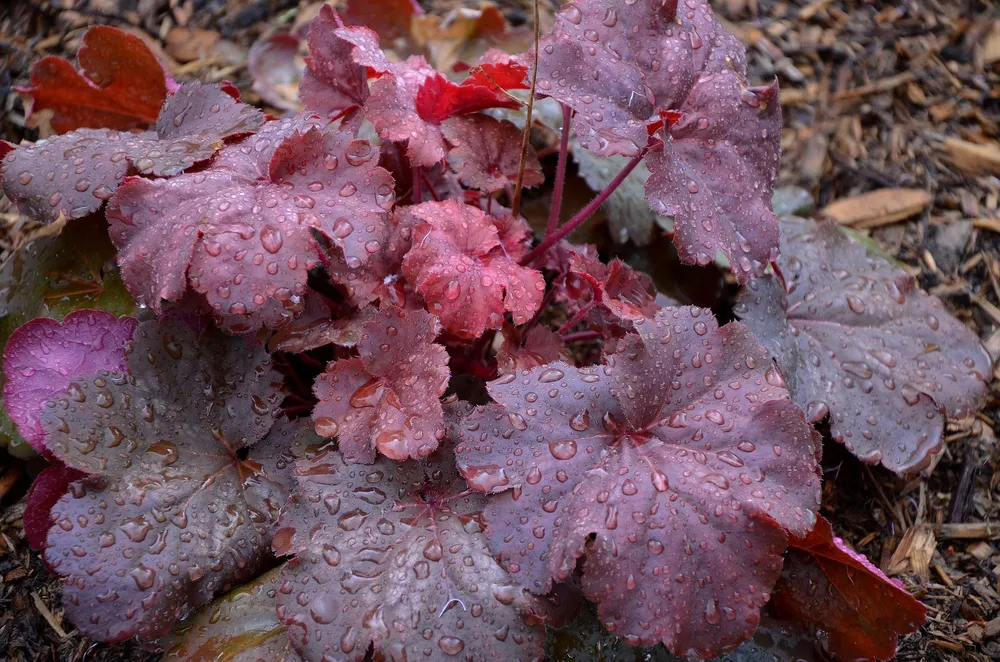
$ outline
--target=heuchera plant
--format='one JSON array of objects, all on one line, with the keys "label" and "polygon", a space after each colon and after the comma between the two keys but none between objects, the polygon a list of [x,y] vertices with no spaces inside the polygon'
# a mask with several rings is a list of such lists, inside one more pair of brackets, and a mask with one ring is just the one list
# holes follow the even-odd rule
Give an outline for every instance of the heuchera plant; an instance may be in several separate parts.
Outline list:
[{"label": "heuchera plant", "polygon": [[[976,338],[902,272],[830,224],[776,217],[769,206],[782,124],[776,85],[750,86],[743,47],[721,27],[705,0],[576,1],[566,5],[530,53],[488,52],[461,75],[436,71],[418,54],[400,62],[380,46],[404,36],[417,7],[411,2],[349,3],[344,17],[324,5],[307,35],[311,51],[300,90],[304,113],[275,120],[241,102],[232,86],[173,81],[140,42],[111,28],[94,28],[85,38],[78,65],[47,57],[33,72],[29,109],[52,108],[55,135],[32,144],[0,144],[2,192],[25,214],[43,222],[91,223],[102,213],[124,285],[140,306],[137,318],[90,310],[30,321],[10,336],[4,352],[4,406],[22,436],[52,464],[32,486],[23,520],[29,539],[64,582],[63,607],[83,634],[109,642],[135,637],[168,650],[168,657],[290,660],[541,659],[547,627],[571,621],[579,594],[596,605],[601,623],[629,646],[664,644],[676,654],[705,658],[734,650],[754,634],[765,608],[838,659],[889,658],[899,637],[923,624],[923,606],[840,540],[819,513],[821,435],[810,425],[829,419],[831,436],[862,459],[902,472],[922,467],[941,446],[944,420],[981,407],[992,365]],[[672,217],[681,260],[704,265],[722,253],[745,288],[731,324],[658,293],[650,276],[566,240],[641,162],[650,170],[645,196],[652,210]],[[522,156],[522,129],[492,110],[520,110],[530,94],[558,101],[564,116],[549,224],[539,241],[520,214],[520,190],[545,181],[531,146]],[[625,156],[627,165],[593,201],[559,226],[571,134],[598,158]]]}]

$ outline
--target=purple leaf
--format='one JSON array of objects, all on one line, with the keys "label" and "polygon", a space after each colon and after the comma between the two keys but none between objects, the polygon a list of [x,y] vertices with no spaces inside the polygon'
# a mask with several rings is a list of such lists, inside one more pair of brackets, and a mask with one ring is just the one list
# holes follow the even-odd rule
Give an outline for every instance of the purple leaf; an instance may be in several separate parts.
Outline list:
[{"label": "purple leaf", "polygon": [[299,89],[299,95],[306,108],[319,113],[330,119],[345,116],[362,107],[369,96],[368,77],[366,68],[355,63],[352,58],[353,44],[336,35],[337,26],[333,8],[327,5],[322,5],[319,14],[310,26],[308,39],[311,55],[306,58],[307,67]]},{"label": "purple leaf", "polygon": [[46,545],[46,536],[52,524],[51,508],[66,494],[70,484],[84,477],[84,473],[57,462],[44,469],[34,480],[25,498],[25,506],[22,518],[25,536],[30,546],[37,551],[43,551]]},{"label": "purple leaf", "polygon": [[472,413],[456,428],[458,465],[472,488],[496,494],[484,512],[490,544],[514,576],[540,594],[573,574],[578,558],[586,554],[581,585],[588,598],[599,603],[602,622],[633,646],[663,641],[675,653],[703,657],[728,651],[750,636],[759,621],[759,612],[780,572],[787,531],[804,535],[814,524],[820,483],[811,431],[766,355],[746,328],[735,322],[719,329],[710,313],[696,308],[665,308],[654,319],[635,322],[640,336],[629,336],[605,366],[577,368],[559,362],[503,377],[488,386],[497,403]]},{"label": "purple leaf", "polygon": [[403,260],[403,274],[424,297],[431,312],[439,316],[448,331],[462,338],[476,338],[487,328],[501,328],[505,311],[512,312],[516,326],[527,322],[540,305],[545,285],[540,272],[520,266],[507,246],[520,245],[522,224],[519,220],[494,219],[475,207],[453,201],[425,203],[407,208],[407,212],[418,220],[413,230],[413,247]]},{"label": "purple leaf", "polygon": [[284,32],[277,32],[264,39],[257,39],[248,52],[247,67],[253,81],[253,90],[258,93],[263,100],[280,110],[293,112],[302,108],[297,101],[296,94],[304,74],[304,65],[299,56],[299,38],[292,34]]},{"label": "purple leaf", "polygon": [[287,498],[293,449],[315,440],[309,425],[283,422],[274,426],[273,413],[281,399],[265,350],[255,342],[228,338],[215,332],[198,336],[180,321],[167,318],[138,326],[126,372],[100,372],[69,385],[66,396],[48,402],[43,417],[49,450],[67,465],[92,475],[74,484],[52,509],[54,524],[49,531],[44,559],[66,582],[63,599],[69,617],[88,636],[114,642],[135,635],[147,640],[165,634],[179,617],[206,603],[216,594],[256,575],[269,560],[269,548],[278,509]]},{"label": "purple leaf", "polygon": [[436,318],[422,310],[405,311],[389,308],[372,314],[363,324],[358,344],[359,358],[343,359],[330,363],[314,384],[314,392],[319,401],[312,414],[317,434],[326,437],[337,437],[341,451],[349,461],[368,463],[374,462],[376,451],[395,460],[425,457],[435,450],[444,432],[443,413],[440,397],[446,390],[450,374],[447,354],[443,345],[433,343],[442,328]]},{"label": "purple leaf", "polygon": [[47,455],[41,416],[45,402],[64,391],[73,380],[105,371],[122,371],[125,367],[125,347],[130,342],[137,323],[135,319],[127,317],[117,319],[106,311],[80,310],[68,314],[61,323],[49,318],[37,318],[17,328],[11,335],[4,350],[3,364],[6,381],[3,392],[6,409],[21,435],[37,452]]},{"label": "purple leaf", "polygon": [[320,251],[311,232],[318,230],[343,252],[348,268],[359,268],[386,241],[386,213],[394,201],[391,175],[376,165],[379,150],[343,131],[321,133],[311,120],[300,118],[268,124],[259,134],[223,150],[209,169],[165,180],[129,179],[108,207],[111,237],[120,250],[119,259],[125,283],[140,301],[159,311],[161,299],[180,300],[188,285],[205,296],[222,327],[232,333],[249,334],[263,326],[278,328],[300,312],[308,270],[320,262]]},{"label": "purple leaf", "polygon": [[220,85],[209,86],[193,82],[182,85],[176,93],[168,97],[154,129],[138,133],[125,133],[107,129],[82,129],[17,148],[7,155],[0,164],[0,178],[4,192],[18,207],[21,212],[39,221],[52,222],[63,215],[70,219],[79,218],[100,208],[104,201],[111,197],[131,167],[142,173],[165,177],[173,176],[210,157],[221,147],[226,138],[255,131],[265,120],[260,111],[234,100]]},{"label": "purple leaf", "polygon": [[373,466],[346,465],[336,451],[299,461],[294,468],[301,489],[281,519],[282,528],[275,538],[275,552],[297,554],[282,570],[278,596],[278,614],[294,645],[306,660],[363,660],[373,644],[376,658],[394,660],[439,659],[508,660],[538,660],[541,655],[545,632],[529,618],[536,610],[536,601],[494,560],[482,531],[481,514],[485,498],[468,493],[452,462],[434,461],[424,470],[414,461],[398,463],[381,457]]},{"label": "purple leaf", "polygon": [[831,435],[861,459],[900,472],[918,470],[942,447],[944,417],[963,417],[981,408],[993,365],[983,346],[965,326],[947,313],[940,300],[921,291],[914,278],[845,235],[836,225],[796,219],[783,220],[783,257],[780,263],[791,291],[787,295],[773,276],[751,283],[736,310],[776,359],[793,396],[813,423],[830,415]]},{"label": "purple leaf", "polygon": [[[441,126],[444,136],[452,146],[448,153],[448,162],[464,185],[486,192],[496,192],[516,183],[520,162],[520,153],[511,147],[520,143],[522,131],[509,121],[496,119],[482,114],[447,119]],[[529,147],[524,174],[523,185],[529,187],[539,186],[545,180],[535,150]]]}]

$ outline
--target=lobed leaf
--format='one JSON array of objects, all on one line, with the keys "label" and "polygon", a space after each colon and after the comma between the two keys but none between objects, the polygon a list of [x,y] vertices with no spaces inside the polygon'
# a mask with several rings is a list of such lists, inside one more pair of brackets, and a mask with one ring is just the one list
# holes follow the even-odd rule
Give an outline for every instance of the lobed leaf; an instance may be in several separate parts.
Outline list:
[{"label": "lobed leaf", "polygon": [[348,268],[358,268],[381,249],[386,237],[386,212],[394,205],[393,183],[388,173],[377,165],[378,149],[341,131],[322,133],[308,117],[269,123],[259,134],[222,150],[210,168],[165,180],[129,179],[108,207],[111,237],[117,246],[125,282],[139,300],[159,312],[162,300],[180,300],[188,286],[204,295],[223,329],[243,335],[264,326],[277,329],[301,312],[308,270],[319,263],[321,250],[312,233],[318,231],[343,253]]},{"label": "lobed leaf", "polygon": [[452,201],[425,203],[408,208],[408,213],[418,220],[413,230],[413,247],[403,260],[403,274],[427,302],[429,312],[440,316],[444,327],[451,333],[462,338],[477,338],[488,328],[501,328],[505,311],[512,313],[516,326],[527,322],[541,303],[545,285],[542,275],[537,271],[520,266],[507,251],[494,222],[478,208]]},{"label": "lobed leaf", "polygon": [[45,317],[36,318],[18,328],[10,335],[3,352],[3,366],[5,381],[3,390],[4,406],[22,437],[39,453],[46,454],[42,414],[44,404],[54,396],[63,393],[73,380],[103,371],[122,371],[125,367],[125,351],[132,338],[137,323],[135,319],[124,317],[119,320],[106,311],[78,310],[67,315],[61,322]]},{"label": "lobed leaf", "polygon": [[793,537],[772,601],[779,616],[805,626],[838,659],[871,659],[888,660],[895,657],[898,635],[915,632],[925,622],[926,612],[924,606],[907,592],[900,582],[888,578],[864,556],[853,551],[839,538],[834,536],[830,523],[820,516],[813,531],[801,538]]},{"label": "lobed leaf", "polygon": [[66,59],[56,56],[47,56],[36,62],[31,71],[30,86],[14,88],[25,97],[26,124],[37,128],[39,111],[51,111],[51,117],[46,120],[57,134],[84,128],[103,128],[125,131],[144,128],[155,123],[168,93],[175,91],[177,85],[142,39],[114,27],[97,25],[87,29],[78,53],[79,71]]},{"label": "lobed leaf", "polygon": [[307,660],[363,660],[372,645],[376,658],[397,661],[420,659],[539,660],[545,631],[529,618],[536,610],[535,602],[494,559],[483,536],[480,512],[485,499],[467,492],[452,463],[432,462],[425,471],[415,462],[396,463],[380,457],[373,466],[347,465],[335,451],[299,461],[294,468],[301,489],[280,520],[282,527],[275,539],[275,552],[297,554],[282,568],[277,612],[298,652]]},{"label": "lobed leaf", "polygon": [[372,314],[361,326],[360,338],[357,343],[359,357],[331,362],[315,383],[314,392],[319,401],[312,414],[317,434],[326,437],[337,437],[339,449],[348,461],[370,464],[375,460],[376,451],[394,460],[425,457],[434,451],[444,433],[443,412],[440,398],[446,390],[450,374],[445,346],[433,343],[440,331],[440,324],[436,318],[422,310],[405,311],[389,308]]},{"label": "lobed leaf", "polygon": [[25,498],[25,506],[22,518],[25,536],[30,546],[37,551],[43,551],[46,545],[47,532],[52,525],[52,508],[67,492],[71,484],[83,478],[85,474],[75,469],[67,467],[60,462],[55,462],[43,470],[34,480]]},{"label": "lobed leaf", "polygon": [[[522,131],[509,121],[495,119],[485,115],[478,114],[467,117],[457,117],[446,120],[441,127],[444,136],[451,145],[447,155],[449,164],[465,186],[487,192],[496,192],[516,183],[520,162],[520,153],[511,148],[521,140]],[[529,147],[523,181],[523,186],[532,187],[543,184],[544,178],[535,150]]]},{"label": "lobed leaf", "polygon": [[222,85],[182,84],[176,93],[168,97],[153,129],[137,133],[125,133],[114,130],[84,128],[12,150],[0,163],[0,180],[4,192],[23,214],[40,221],[53,222],[62,215],[70,219],[79,218],[97,210],[110,198],[132,168],[142,173],[165,177],[173,176],[210,157],[220,148],[226,138],[255,131],[264,121],[263,113],[233,99]]},{"label": "lobed leaf", "polygon": [[564,293],[575,300],[572,309],[592,300],[596,306],[590,316],[590,321],[610,337],[618,336],[632,329],[635,322],[644,319],[651,319],[663,305],[678,305],[673,301],[658,293],[651,277],[645,273],[635,271],[627,264],[616,258],[606,265],[588,250],[568,250],[569,268]]},{"label": "lobed leaf", "polygon": [[573,573],[578,559],[586,554],[581,583],[586,597],[599,603],[602,621],[632,646],[663,642],[676,653],[703,658],[730,650],[751,635],[759,622],[759,611],[780,573],[787,532],[803,535],[814,525],[820,484],[811,430],[789,396],[776,369],[745,327],[735,322],[719,329],[710,314],[697,308],[665,308],[653,319],[636,322],[639,336],[628,337],[606,365],[582,368],[556,363],[505,376],[488,386],[497,404],[477,410],[456,427],[458,465],[473,489],[495,494],[484,512],[490,544],[514,576],[540,594]]},{"label": "lobed leaf", "polygon": [[801,219],[782,220],[784,256],[780,262],[790,292],[786,292],[773,276],[751,284],[735,310],[774,356],[794,398],[813,423],[830,416],[831,434],[864,462],[879,463],[896,472],[918,470],[942,447],[945,416],[961,417],[981,408],[993,363],[973,333],[947,313],[940,300],[921,291],[913,277],[846,236],[835,224],[822,224]]},{"label": "lobed leaf", "polygon": [[353,61],[351,54],[354,46],[337,35],[335,11],[329,5],[322,5],[319,13],[310,25],[308,36],[310,56],[306,58],[307,67],[299,88],[299,95],[305,107],[330,119],[352,115],[363,106],[369,95],[367,70]]},{"label": "lobed leaf", "polygon": [[276,568],[235,589],[199,610],[172,632],[157,642],[160,647],[166,650],[163,661],[179,660],[189,662],[300,662],[301,658],[297,654],[276,615],[275,606],[280,568]]},{"label": "lobed leaf", "polygon": [[559,361],[568,362],[572,360],[568,351],[559,336],[547,327],[537,325],[524,334],[515,327],[505,323],[502,329],[502,341],[497,351],[498,370],[501,374],[529,370],[538,366]]},{"label": "lobed leaf", "polygon": [[112,642],[135,636],[146,640],[161,636],[191,610],[208,603],[214,595],[255,576],[269,561],[269,549],[278,510],[287,497],[294,449],[314,439],[308,425],[283,422],[271,429],[281,396],[265,350],[255,343],[228,338],[215,332],[198,335],[177,319],[166,318],[138,325],[126,372],[99,372],[70,384],[64,396],[48,401],[43,416],[47,448],[68,466],[89,473],[54,505],[44,560],[65,580],[63,603],[71,620],[88,636]]}]

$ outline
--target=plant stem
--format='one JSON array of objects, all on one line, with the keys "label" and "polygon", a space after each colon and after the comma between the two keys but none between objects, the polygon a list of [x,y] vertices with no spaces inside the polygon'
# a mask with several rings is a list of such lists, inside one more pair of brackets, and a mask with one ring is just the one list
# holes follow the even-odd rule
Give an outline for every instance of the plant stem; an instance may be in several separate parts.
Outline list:
[{"label": "plant stem", "polygon": [[418,166],[411,166],[411,174],[413,193],[412,192],[413,200],[413,204],[421,204],[421,178]]},{"label": "plant stem", "polygon": [[520,214],[521,199],[523,187],[523,181],[529,144],[529,140],[532,123],[533,103],[535,97],[538,67],[540,33],[539,4],[538,0],[534,0],[534,49],[532,75],[526,111],[526,117],[521,146],[519,168],[514,191],[514,198],[512,204],[512,216],[516,219]]},{"label": "plant stem", "polygon": [[521,265],[529,265],[545,254],[551,247],[570,234],[593,214],[600,206],[618,187],[646,155],[648,147],[636,155],[615,178],[612,182],[578,213],[574,217],[555,232],[546,236],[541,243],[526,255],[521,261]]},{"label": "plant stem", "polygon": [[562,337],[563,342],[566,344],[573,342],[595,340],[599,339],[602,337],[600,332],[594,331],[582,331],[576,333],[568,334]]},{"label": "plant stem", "polygon": [[566,104],[561,104],[563,113],[563,119],[562,132],[559,149],[559,154],[551,208],[546,231],[546,236],[552,234],[558,226],[564,194],[565,179],[568,156],[568,149],[571,115],[571,110]]},{"label": "plant stem", "polygon": [[596,297],[580,308],[580,310],[561,327],[558,332],[559,335],[565,337],[572,328],[574,326],[584,319],[585,317],[596,304]]},{"label": "plant stem", "polygon": [[424,184],[426,184],[428,191],[435,202],[441,202],[440,197],[434,186],[430,179],[430,176],[424,168],[419,168],[418,170]]},{"label": "plant stem", "polygon": [[491,212],[493,200],[493,195],[491,192],[488,196],[488,197],[485,214],[490,215],[491,215]]}]

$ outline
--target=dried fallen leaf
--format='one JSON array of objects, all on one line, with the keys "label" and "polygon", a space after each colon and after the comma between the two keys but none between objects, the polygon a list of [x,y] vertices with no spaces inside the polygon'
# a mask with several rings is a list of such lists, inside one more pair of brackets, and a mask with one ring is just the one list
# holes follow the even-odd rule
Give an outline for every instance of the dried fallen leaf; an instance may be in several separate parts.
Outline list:
[{"label": "dried fallen leaf", "polygon": [[918,214],[929,208],[933,201],[933,196],[930,192],[920,189],[896,188],[885,188],[833,202],[822,209],[821,214],[831,218],[844,225],[859,229],[875,228],[894,223]]}]

